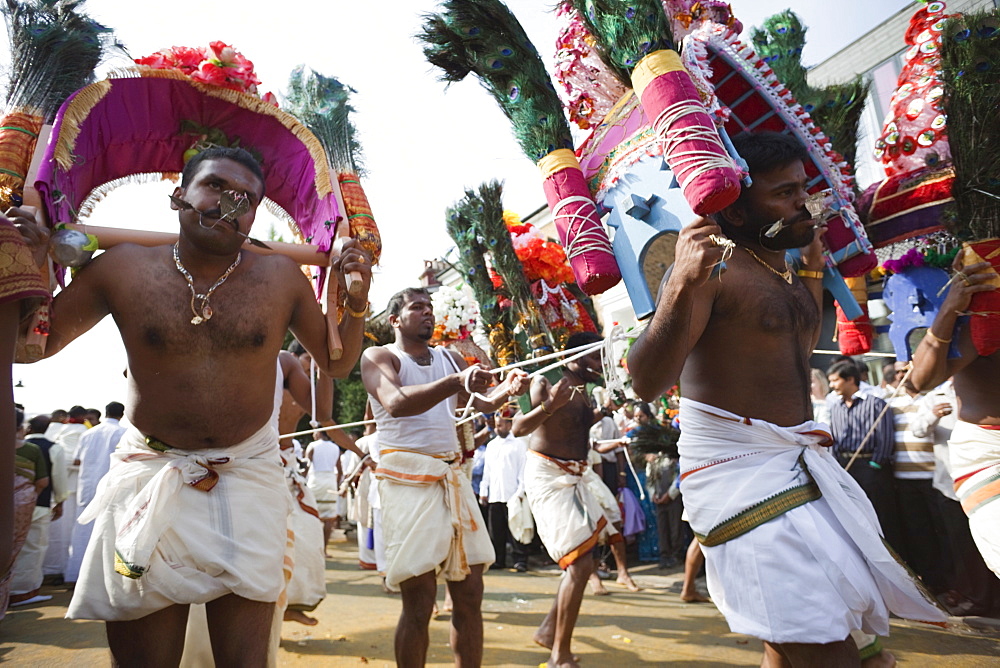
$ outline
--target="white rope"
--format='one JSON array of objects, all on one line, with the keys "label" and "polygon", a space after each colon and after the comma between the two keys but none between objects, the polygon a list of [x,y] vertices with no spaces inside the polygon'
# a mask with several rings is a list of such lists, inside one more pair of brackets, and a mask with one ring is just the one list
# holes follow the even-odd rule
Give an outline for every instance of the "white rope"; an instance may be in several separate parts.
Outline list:
[{"label": "white rope", "polygon": [[[860,355],[863,357],[872,357],[895,358],[897,354],[893,353],[871,352],[867,352]],[[826,355],[839,356],[842,354],[839,350],[837,351],[814,349],[811,354],[821,354]]]},{"label": "white rope", "polygon": [[[715,127],[699,125],[674,127],[678,120],[693,113],[706,113],[700,102],[685,99],[665,108],[655,119],[653,126],[663,146],[663,151],[672,171],[684,190],[693,179],[704,173],[716,169],[732,169],[734,164],[728,155]],[[691,148],[684,151],[679,150],[680,145],[687,141],[700,141],[710,144],[719,150]],[[691,171],[681,176],[679,172],[691,166]]]},{"label": "white rope", "polygon": [[359,421],[350,423],[338,424],[296,432],[280,435],[278,439],[291,438],[298,436],[312,434],[324,431],[343,429],[374,424],[375,424],[375,420],[369,420],[365,421]]},{"label": "white rope", "polygon": [[[559,222],[569,220],[565,224],[566,253],[569,260],[590,251],[594,251],[613,255],[612,245],[603,227],[600,223],[596,206],[592,199],[584,196],[574,195],[565,198],[559,201],[554,208],[554,220],[560,228]],[[572,212],[565,212],[564,208],[572,204],[589,205],[590,211],[584,205]]]}]

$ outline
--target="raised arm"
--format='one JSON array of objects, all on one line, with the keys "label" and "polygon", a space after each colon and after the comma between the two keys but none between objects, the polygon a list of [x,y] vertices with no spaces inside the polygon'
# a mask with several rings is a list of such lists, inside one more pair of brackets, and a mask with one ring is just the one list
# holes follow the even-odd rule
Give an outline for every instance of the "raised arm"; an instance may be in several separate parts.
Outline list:
[{"label": "raised arm", "polygon": [[[989,262],[977,263],[963,268],[960,254],[955,260],[953,268],[957,273],[945,299],[927,333],[918,346],[913,356],[913,369],[907,383],[917,391],[927,391],[939,385],[975,360],[978,356],[966,326],[958,333],[955,326],[960,313],[967,311],[972,297],[977,292],[991,291],[997,289],[987,283],[992,276]],[[955,335],[959,336],[959,358],[948,360],[948,351],[952,340]]]},{"label": "raised arm", "polygon": [[[822,236],[828,226],[824,223],[814,227],[814,237],[812,243],[800,249],[802,264],[797,273],[804,286],[809,290],[817,306],[817,313],[823,313],[823,273],[825,266],[823,255],[824,246],[822,240]],[[821,335],[822,325],[822,317],[817,322],[810,344],[810,350],[815,349]]]},{"label": "raised arm", "polygon": [[519,413],[514,419],[512,425],[512,432],[515,437],[523,437],[529,435],[539,427],[559,409],[563,407],[572,398],[572,385],[564,378],[560,379],[553,387],[544,376],[536,376],[530,386],[530,397],[533,408],[528,413]]},{"label": "raised arm", "polygon": [[[362,350],[365,322],[369,309],[368,294],[371,278],[371,259],[367,252],[360,248],[355,240],[348,240],[344,245],[342,252],[329,269],[334,275],[329,280],[338,280],[344,285],[344,275],[353,272],[361,273],[363,288],[358,296],[348,296],[345,312],[339,326],[334,324],[335,317],[332,312],[329,317],[323,314],[316,300],[309,282],[292,262],[288,262],[284,270],[293,286],[293,299],[294,307],[289,328],[295,336],[315,360],[320,371],[334,378],[343,378],[350,374],[358,360]],[[340,359],[331,359],[329,352],[330,329],[334,326],[338,328],[343,350]],[[337,307],[331,303],[328,308],[332,311]]]},{"label": "raised arm", "polygon": [[715,244],[710,236],[721,236],[721,229],[713,220],[702,217],[680,231],[675,249],[675,262],[662,283],[656,309],[647,327],[628,351],[628,364],[636,394],[647,401],[652,400],[677,383],[688,355],[700,338],[708,322],[717,289],[713,281],[709,280],[713,268],[722,260],[723,248]]},{"label": "raised arm", "polygon": [[492,374],[478,367],[466,372],[456,372],[427,384],[403,386],[398,375],[398,359],[389,351],[382,347],[374,347],[366,350],[362,357],[361,366],[362,379],[367,392],[376,398],[392,417],[407,417],[423,413],[442,401],[463,391],[465,386],[465,373],[471,374],[470,385],[475,392],[484,392],[492,381]]},{"label": "raised arm", "polygon": [[[312,412],[312,383],[299,361],[293,354],[287,351],[280,351],[279,357],[286,386],[294,401],[308,413]],[[311,415],[312,419],[321,426],[336,426],[336,422],[332,419],[333,394],[333,379],[324,374],[318,374],[316,381],[316,415]],[[360,457],[366,456],[343,429],[331,429],[325,432],[339,447],[353,452]]]}]

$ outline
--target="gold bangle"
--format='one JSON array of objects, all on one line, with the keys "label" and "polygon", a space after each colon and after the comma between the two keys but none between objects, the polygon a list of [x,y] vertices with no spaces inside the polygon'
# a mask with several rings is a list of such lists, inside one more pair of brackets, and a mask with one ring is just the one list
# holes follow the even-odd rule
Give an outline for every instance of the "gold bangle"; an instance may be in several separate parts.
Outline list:
[{"label": "gold bangle", "polygon": [[371,310],[371,305],[370,300],[362,311],[356,311],[352,309],[348,303],[344,302],[344,309],[347,314],[351,317],[358,319],[364,319],[370,314]]},{"label": "gold bangle", "polygon": [[823,272],[818,271],[802,270],[797,270],[796,275],[803,278],[822,279],[824,275],[823,276]]},{"label": "gold bangle", "polygon": [[546,408],[543,402],[539,404],[539,406],[543,412],[544,413],[549,416],[553,415],[553,413],[546,409]]},{"label": "gold bangle", "polygon": [[953,337],[946,340],[939,337],[932,332],[931,328],[927,328],[926,332],[926,336],[928,336],[932,339],[940,343],[944,344],[948,344],[952,342]]}]

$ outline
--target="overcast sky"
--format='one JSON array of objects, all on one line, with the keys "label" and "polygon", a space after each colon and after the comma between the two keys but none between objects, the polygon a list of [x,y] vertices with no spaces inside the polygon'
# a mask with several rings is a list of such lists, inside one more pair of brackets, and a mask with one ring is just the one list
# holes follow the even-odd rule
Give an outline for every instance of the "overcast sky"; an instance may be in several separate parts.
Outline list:
[{"label": "overcast sky", "polygon": [[[425,261],[440,256],[452,245],[444,230],[443,211],[468,188],[497,177],[505,181],[505,207],[525,216],[545,203],[537,170],[520,152],[498,107],[472,78],[445,90],[414,39],[424,13],[436,10],[431,0],[388,0],[381,2],[258,2],[228,3],[181,0],[153,5],[121,0],[90,0],[85,4],[91,15],[113,28],[135,58],[172,45],[197,46],[217,39],[231,44],[255,63],[262,91],[283,92],[289,72],[300,63],[337,78],[359,91],[353,101],[369,174],[364,185],[383,236],[384,254],[371,294],[374,310],[380,310],[392,293],[416,282]],[[110,317],[51,360],[14,368],[14,380],[24,383],[14,394],[32,413],[78,404],[100,407],[112,400],[125,401],[125,355]],[[791,7],[810,29],[803,59],[807,65],[817,64],[904,7],[918,3],[901,0],[840,0],[836,2],[773,0],[733,0],[734,11],[748,30],[770,15]],[[176,230],[176,216],[170,213],[166,196],[173,186],[163,183],[112,194],[91,217],[92,224],[167,230]],[[551,63],[556,31],[551,0],[509,0],[508,5],[517,16],[547,63]],[[257,226],[268,224],[259,215]]]}]

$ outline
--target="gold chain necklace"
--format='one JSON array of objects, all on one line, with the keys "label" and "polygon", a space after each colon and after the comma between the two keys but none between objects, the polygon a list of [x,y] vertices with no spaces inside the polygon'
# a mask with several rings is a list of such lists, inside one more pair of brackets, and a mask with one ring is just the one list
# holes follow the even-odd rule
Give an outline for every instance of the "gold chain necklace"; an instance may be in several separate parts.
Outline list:
[{"label": "gold chain necklace", "polygon": [[237,256],[235,260],[229,267],[204,294],[197,293],[194,284],[193,278],[183,265],[179,257],[178,244],[173,245],[173,258],[177,269],[185,279],[191,292],[190,308],[194,316],[189,322],[193,325],[199,325],[211,319],[214,313],[209,301],[211,296],[216,289],[222,285],[241,262],[241,251]]},{"label": "gold chain necklace", "polygon": [[785,269],[783,272],[777,270],[767,263],[753,252],[752,250],[746,247],[742,247],[751,257],[766,268],[772,273],[780,277],[788,284],[792,284],[792,273],[787,264],[787,259],[785,262]]}]

